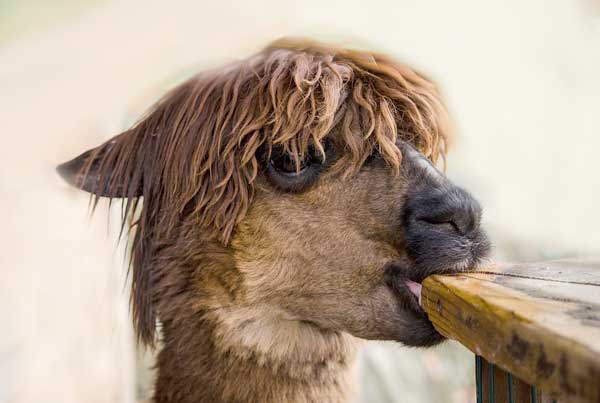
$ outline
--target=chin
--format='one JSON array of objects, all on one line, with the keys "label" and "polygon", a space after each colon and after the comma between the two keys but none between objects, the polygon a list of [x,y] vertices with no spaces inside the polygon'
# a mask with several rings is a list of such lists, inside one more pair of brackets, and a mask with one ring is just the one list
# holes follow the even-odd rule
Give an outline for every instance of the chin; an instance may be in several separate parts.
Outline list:
[{"label": "chin", "polygon": [[397,321],[398,329],[395,329],[393,340],[401,343],[407,346],[418,347],[428,347],[436,345],[446,339],[436,330],[423,309],[419,304],[415,296],[404,288],[400,290],[393,290],[398,300],[397,303],[403,320]]},{"label": "chin", "polygon": [[417,297],[402,283],[395,286],[388,284],[380,288],[373,302],[374,309],[371,313],[370,322],[372,326],[364,326],[364,324],[350,332],[355,336],[365,339],[395,341],[407,346],[416,347],[428,347],[436,345],[446,339],[436,330],[424,311],[419,304]]},{"label": "chin", "polygon": [[391,339],[408,346],[417,347],[427,347],[436,345],[445,340],[445,337],[440,334],[435,328],[420,304],[421,296],[421,283],[394,275],[388,278],[387,286],[391,293],[394,303],[397,319],[392,322],[395,324]]},{"label": "chin", "polygon": [[419,312],[408,310],[403,306],[399,305],[394,313],[388,316],[391,319],[379,324],[377,334],[369,335],[368,339],[385,340],[398,342],[406,346],[415,347],[430,347],[438,344],[445,340],[445,337],[436,330],[431,322],[423,311]]},{"label": "chin", "polygon": [[393,341],[399,342],[407,346],[414,347],[430,347],[436,345],[447,339],[442,335],[436,331],[431,322],[425,316],[417,319],[413,319],[410,327],[406,327],[398,330],[397,334],[393,339]]}]

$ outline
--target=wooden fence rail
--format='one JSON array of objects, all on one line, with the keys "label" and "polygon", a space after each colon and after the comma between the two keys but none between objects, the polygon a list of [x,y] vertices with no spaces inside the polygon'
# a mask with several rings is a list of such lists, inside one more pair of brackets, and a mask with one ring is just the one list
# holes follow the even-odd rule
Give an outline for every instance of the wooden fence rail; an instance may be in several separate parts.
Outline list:
[{"label": "wooden fence rail", "polygon": [[434,325],[442,334],[459,342],[476,354],[477,401],[482,402],[502,403],[507,402],[577,402],[600,403],[600,260],[594,261],[563,261],[529,264],[507,264],[494,266],[481,271],[450,276],[432,276],[423,282],[423,306]]}]

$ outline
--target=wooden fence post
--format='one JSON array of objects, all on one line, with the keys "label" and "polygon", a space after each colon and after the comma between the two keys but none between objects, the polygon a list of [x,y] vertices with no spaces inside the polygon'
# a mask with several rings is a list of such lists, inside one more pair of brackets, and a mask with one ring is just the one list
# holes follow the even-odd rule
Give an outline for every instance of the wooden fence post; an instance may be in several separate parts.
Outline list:
[{"label": "wooden fence post", "polygon": [[528,264],[507,264],[490,267],[482,271],[445,276],[431,276],[423,282],[422,305],[437,330],[444,335],[458,341],[476,354],[477,401],[496,403],[515,402],[524,403],[577,402],[600,403],[600,262],[580,261]]}]

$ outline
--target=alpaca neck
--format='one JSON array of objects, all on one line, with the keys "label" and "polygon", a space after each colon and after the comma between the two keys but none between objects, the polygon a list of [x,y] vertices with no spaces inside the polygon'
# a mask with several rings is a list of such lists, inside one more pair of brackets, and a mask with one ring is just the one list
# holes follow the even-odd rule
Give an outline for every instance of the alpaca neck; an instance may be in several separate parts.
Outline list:
[{"label": "alpaca neck", "polygon": [[242,402],[347,402],[353,395],[353,382],[356,340],[348,334],[323,330],[304,322],[284,320],[270,309],[268,313],[254,307],[250,313],[248,309],[217,310],[206,313],[195,324],[187,323],[163,323],[163,334],[164,346],[158,357],[158,377],[155,390],[155,403]]}]

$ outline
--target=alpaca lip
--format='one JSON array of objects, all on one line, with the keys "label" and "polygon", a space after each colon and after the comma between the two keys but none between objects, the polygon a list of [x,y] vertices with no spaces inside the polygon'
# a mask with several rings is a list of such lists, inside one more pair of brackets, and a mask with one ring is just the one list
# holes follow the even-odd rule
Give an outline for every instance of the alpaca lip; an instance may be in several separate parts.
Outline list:
[{"label": "alpaca lip", "polygon": [[416,270],[407,265],[394,262],[389,265],[386,270],[386,282],[402,303],[404,308],[408,308],[417,312],[422,312],[421,300],[422,282],[424,278],[423,276],[418,274]]},{"label": "alpaca lip", "polygon": [[420,306],[422,306],[422,286],[420,283],[409,280],[406,280],[405,283],[406,286],[409,290],[417,299]]},{"label": "alpaca lip", "polygon": [[421,293],[422,285],[415,279],[410,280],[406,278],[396,277],[389,280],[387,285],[397,297],[402,307],[420,314],[425,314],[421,305]]}]

